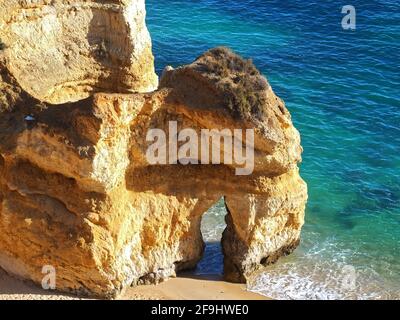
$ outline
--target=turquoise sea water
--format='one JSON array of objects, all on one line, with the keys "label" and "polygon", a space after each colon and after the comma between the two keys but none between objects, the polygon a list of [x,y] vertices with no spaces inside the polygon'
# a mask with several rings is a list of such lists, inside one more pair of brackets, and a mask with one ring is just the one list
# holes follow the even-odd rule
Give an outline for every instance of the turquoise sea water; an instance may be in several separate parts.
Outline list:
[{"label": "turquoise sea water", "polygon": [[[318,299],[367,299],[400,298],[400,29],[400,2],[396,0],[343,1],[195,0],[147,0],[148,24],[152,37],[158,73],[167,65],[177,66],[188,63],[209,48],[221,45],[229,46],[242,55],[253,59],[256,65],[267,77],[276,93],[284,99],[301,134],[304,151],[301,173],[309,187],[309,199],[301,246],[290,256],[282,259],[258,278],[250,288],[274,298],[293,299],[305,298]],[[200,265],[199,272],[208,273],[220,272],[222,260],[219,246],[211,243],[219,240],[224,226],[223,217],[225,213],[222,205],[218,204],[207,214],[203,226],[204,237],[210,242],[205,259]],[[356,31],[344,31],[341,26],[341,7],[348,4],[354,5],[357,13]],[[344,281],[349,274],[355,275],[355,284],[346,286]]]}]

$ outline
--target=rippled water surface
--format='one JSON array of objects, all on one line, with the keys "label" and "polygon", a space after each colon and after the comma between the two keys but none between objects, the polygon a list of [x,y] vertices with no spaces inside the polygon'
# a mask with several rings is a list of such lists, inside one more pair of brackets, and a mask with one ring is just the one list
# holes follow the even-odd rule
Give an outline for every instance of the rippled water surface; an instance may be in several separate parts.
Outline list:
[{"label": "rippled water surface", "polygon": [[[166,65],[176,66],[190,62],[207,49],[221,45],[229,46],[244,56],[252,58],[259,69],[266,75],[277,94],[285,100],[296,126],[301,132],[304,151],[301,173],[309,187],[309,200],[301,246],[295,253],[271,267],[257,279],[252,289],[274,298],[293,299],[305,298],[320,299],[365,299],[400,298],[400,46],[400,2],[395,0],[341,1],[197,0],[147,0],[148,24],[152,36],[157,69],[159,74]],[[220,203],[207,214],[203,226],[204,236],[209,242],[205,260],[199,266],[199,273],[220,273],[222,260],[218,244],[223,228],[224,207]],[[350,2],[357,10],[357,28],[354,32],[341,29],[341,7]],[[346,286],[346,277],[350,273],[356,276],[354,285]]]}]

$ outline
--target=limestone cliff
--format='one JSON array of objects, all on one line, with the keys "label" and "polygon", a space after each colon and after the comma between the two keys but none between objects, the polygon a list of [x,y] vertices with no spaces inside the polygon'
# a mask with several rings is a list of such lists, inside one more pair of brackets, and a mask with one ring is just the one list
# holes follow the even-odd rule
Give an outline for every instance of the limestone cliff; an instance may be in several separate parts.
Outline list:
[{"label": "limestone cliff", "polygon": [[[159,281],[175,275],[177,271],[193,268],[202,256],[204,245],[200,229],[202,215],[223,196],[227,210],[227,227],[223,235],[224,273],[227,280],[244,282],[263,266],[292,251],[299,243],[307,194],[306,185],[300,177],[297,165],[301,159],[300,137],[282,100],[277,97],[268,83],[252,63],[223,48],[210,50],[191,64],[177,69],[166,68],[156,92],[140,93],[155,85],[149,38],[143,20],[144,9],[142,1],[43,1],[9,1],[1,5],[1,34],[8,48],[0,54],[0,242],[0,267],[13,274],[40,284],[43,278],[42,266],[52,264],[57,272],[57,289],[92,296],[113,297],[126,286]],[[235,175],[236,164],[204,165],[150,165],[146,156],[149,145],[146,135],[150,128],[168,129],[169,121],[177,121],[178,129],[191,128],[198,132],[202,129],[254,129],[254,171],[249,175]],[[21,53],[25,40],[16,41],[15,29],[24,28],[39,36],[46,24],[54,36],[56,53],[46,47],[28,47]],[[93,56],[91,40],[93,36],[98,44],[104,40],[112,56],[105,56],[101,63]],[[61,31],[53,28],[66,25],[77,28],[75,36],[70,31],[63,40]],[[82,25],[78,28],[68,23],[68,14],[75,15]],[[48,65],[63,64],[68,72],[53,72]],[[126,27],[116,35],[113,22]],[[101,27],[88,22],[94,17]],[[77,43],[77,47],[68,48],[69,41]],[[55,13],[43,20],[48,11]],[[28,57],[36,63],[27,65]],[[131,14],[135,19],[124,19]]]},{"label": "limestone cliff", "polygon": [[145,9],[144,0],[85,0],[8,0],[0,2],[0,38],[6,47],[5,54],[7,67],[24,90],[39,100],[55,104],[80,100],[97,91],[108,92],[147,92],[157,88],[157,78],[155,74],[150,37],[145,24]]}]

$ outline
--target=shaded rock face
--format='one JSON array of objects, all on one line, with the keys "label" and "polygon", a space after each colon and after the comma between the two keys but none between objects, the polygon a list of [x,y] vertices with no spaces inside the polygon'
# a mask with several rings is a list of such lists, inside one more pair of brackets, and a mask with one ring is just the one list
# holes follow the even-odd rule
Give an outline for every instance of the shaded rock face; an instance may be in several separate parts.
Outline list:
[{"label": "shaded rock face", "polygon": [[111,0],[101,1],[63,0],[8,0],[0,2],[0,38],[7,48],[5,52],[7,68],[25,91],[39,100],[55,104],[80,100],[97,91],[108,92],[142,92],[153,91],[157,86],[157,78],[155,74],[150,37],[145,24],[145,9],[144,0]]},{"label": "shaded rock face", "polygon": [[[162,281],[182,270],[194,268],[203,255],[204,245],[200,229],[202,215],[221,198],[225,198],[227,227],[223,235],[224,275],[228,281],[247,282],[257,270],[294,250],[299,242],[307,194],[306,185],[299,175],[298,164],[301,160],[300,137],[282,100],[275,95],[267,81],[252,64],[224,48],[210,50],[191,64],[177,69],[166,68],[157,91],[140,93],[140,85],[103,78],[93,65],[93,88],[85,91],[79,82],[67,87],[54,85],[58,81],[35,84],[24,72],[46,73],[44,64],[38,62],[35,71],[17,61],[11,66],[12,53],[20,44],[12,45],[0,54],[0,267],[19,277],[42,283],[42,267],[49,264],[56,269],[56,290],[101,297],[113,297],[127,286]],[[254,129],[254,170],[251,175],[235,175],[235,165],[151,165],[145,156],[150,144],[145,138],[150,128],[158,128],[168,132],[169,121],[176,121],[178,129],[191,128],[198,132],[202,129]],[[130,9],[137,13],[137,21],[141,21],[140,1],[87,1],[84,5],[75,1],[52,1],[51,10],[75,4],[78,16],[89,14],[94,6],[118,8],[124,17]],[[153,77],[152,57],[149,50],[151,66],[125,69],[133,78],[118,75],[118,79],[137,79],[141,85]],[[143,37],[136,34],[126,36],[135,48],[135,37],[150,46],[145,31]],[[87,69],[78,66],[65,76],[74,77]],[[76,59],[76,63],[98,63],[85,55]],[[25,1],[8,1],[15,8],[26,8]],[[106,25],[102,38],[119,36],[108,30]],[[38,1],[35,10],[43,10],[47,1]],[[99,93],[80,99],[99,89],[117,93]],[[119,59],[132,62],[132,58],[115,53]],[[138,93],[123,94],[126,87]],[[30,48],[34,60],[38,51]],[[107,72],[112,77],[116,77],[111,68]],[[68,78],[58,82],[68,84]],[[114,63],[113,59],[107,58],[108,63]]]}]

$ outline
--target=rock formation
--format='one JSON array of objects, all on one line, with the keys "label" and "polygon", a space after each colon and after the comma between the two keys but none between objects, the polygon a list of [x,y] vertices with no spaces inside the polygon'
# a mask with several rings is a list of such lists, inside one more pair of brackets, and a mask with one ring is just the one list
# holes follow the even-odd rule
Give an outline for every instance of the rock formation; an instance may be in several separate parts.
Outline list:
[{"label": "rock formation", "polygon": [[[43,278],[42,267],[48,264],[55,267],[57,290],[102,297],[114,297],[125,287],[149,282],[154,283],[176,275],[178,271],[193,268],[202,257],[204,245],[200,229],[202,215],[223,196],[228,213],[226,219],[227,227],[222,238],[225,278],[231,281],[244,282],[265,265],[275,262],[280,256],[290,253],[299,243],[307,194],[306,185],[300,177],[297,165],[301,160],[300,137],[282,100],[275,95],[267,81],[252,64],[224,48],[210,50],[191,64],[177,69],[166,67],[157,90],[153,91],[157,81],[154,72],[150,40],[144,24],[144,0],[113,1],[33,0],[18,1],[13,0],[0,4],[0,36],[6,46],[0,52],[0,267],[17,276],[40,284]],[[146,136],[150,128],[168,129],[168,121],[176,121],[179,129],[254,129],[255,166],[252,175],[235,175],[235,164],[205,165],[150,165],[145,156],[149,146]]]},{"label": "rock formation", "polygon": [[98,91],[107,92],[147,92],[157,88],[157,78],[154,71],[153,56],[151,50],[151,40],[145,24],[145,9],[144,0],[107,0],[103,1],[63,0],[8,0],[0,2],[0,37],[7,47],[7,67],[22,88],[38,100],[54,104],[80,100]]}]

